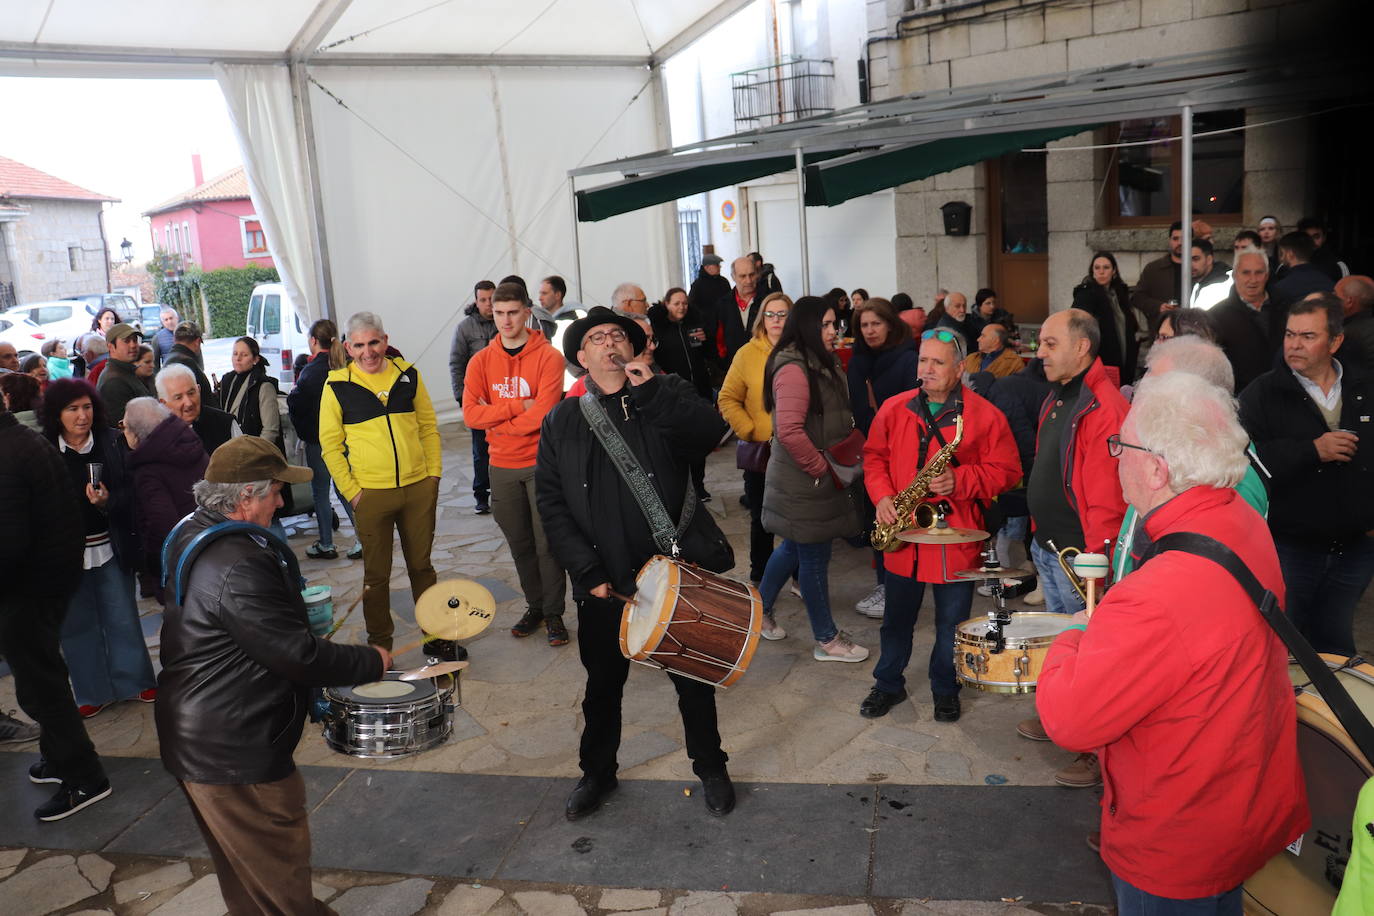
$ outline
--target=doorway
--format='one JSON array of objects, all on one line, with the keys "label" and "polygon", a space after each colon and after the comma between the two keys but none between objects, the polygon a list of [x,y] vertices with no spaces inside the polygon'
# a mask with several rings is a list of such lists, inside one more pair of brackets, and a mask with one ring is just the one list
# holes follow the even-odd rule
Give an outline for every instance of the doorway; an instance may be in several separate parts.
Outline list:
[{"label": "doorway", "polygon": [[1018,323],[1040,323],[1049,315],[1046,154],[1018,152],[986,161],[989,205],[989,259],[992,288],[996,290],[999,304],[1011,313]]}]

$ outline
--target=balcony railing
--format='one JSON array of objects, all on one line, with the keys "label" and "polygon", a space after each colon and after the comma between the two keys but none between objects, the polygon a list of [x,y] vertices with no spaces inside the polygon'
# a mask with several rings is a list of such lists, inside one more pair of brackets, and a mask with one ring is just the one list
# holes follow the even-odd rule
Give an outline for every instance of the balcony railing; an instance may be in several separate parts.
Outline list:
[{"label": "balcony railing", "polygon": [[733,105],[736,130],[745,130],[773,125],[833,111],[834,62],[829,60],[795,59],[764,67],[759,67],[732,74]]}]

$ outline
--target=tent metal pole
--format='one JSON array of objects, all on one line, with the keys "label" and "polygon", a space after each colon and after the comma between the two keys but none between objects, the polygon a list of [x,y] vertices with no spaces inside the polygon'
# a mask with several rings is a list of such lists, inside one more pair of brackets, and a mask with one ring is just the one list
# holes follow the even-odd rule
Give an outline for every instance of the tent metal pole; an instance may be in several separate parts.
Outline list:
[{"label": "tent metal pole", "polygon": [[569,176],[568,183],[571,207],[573,232],[572,234],[577,302],[586,304],[583,288],[582,266],[580,250],[580,231],[577,213],[577,204],[575,182],[575,177]]},{"label": "tent metal pole", "polygon": [[805,169],[804,152],[799,146],[795,151],[795,165],[797,180],[797,192],[800,250],[802,277],[802,295],[810,295],[810,281],[807,221],[804,194],[805,186]]},{"label": "tent metal pole", "polygon": [[1186,103],[1182,105],[1181,158],[1181,228],[1182,248],[1181,253],[1179,306],[1189,307],[1192,284],[1191,265],[1192,233],[1193,167],[1193,130],[1192,105]]}]

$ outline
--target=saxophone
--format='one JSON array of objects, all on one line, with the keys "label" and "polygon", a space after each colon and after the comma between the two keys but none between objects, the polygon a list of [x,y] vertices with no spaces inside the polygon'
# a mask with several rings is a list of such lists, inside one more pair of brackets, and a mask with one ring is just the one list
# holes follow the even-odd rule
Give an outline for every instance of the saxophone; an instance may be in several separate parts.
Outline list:
[{"label": "saxophone", "polygon": [[895,522],[887,526],[877,522],[869,540],[875,549],[886,552],[892,552],[903,546],[896,536],[909,526],[920,503],[926,498],[931,481],[945,471],[961,441],[963,433],[963,415],[956,416],[956,429],[954,438],[933,455],[909,485],[894,497]]}]

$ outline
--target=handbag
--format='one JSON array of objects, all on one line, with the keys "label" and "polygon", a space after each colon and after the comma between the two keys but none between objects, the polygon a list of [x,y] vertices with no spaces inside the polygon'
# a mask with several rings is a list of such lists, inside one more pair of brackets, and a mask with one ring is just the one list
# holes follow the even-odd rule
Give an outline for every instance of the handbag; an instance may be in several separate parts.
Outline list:
[{"label": "handbag", "polygon": [[863,474],[862,461],[865,436],[859,429],[853,428],[847,436],[839,442],[821,451],[829,466],[832,481],[836,489],[843,490],[851,487]]},{"label": "handbag", "polygon": [[737,468],[747,472],[761,473],[765,472],[771,456],[771,443],[767,441],[761,442],[752,442],[740,440],[737,445]]}]

